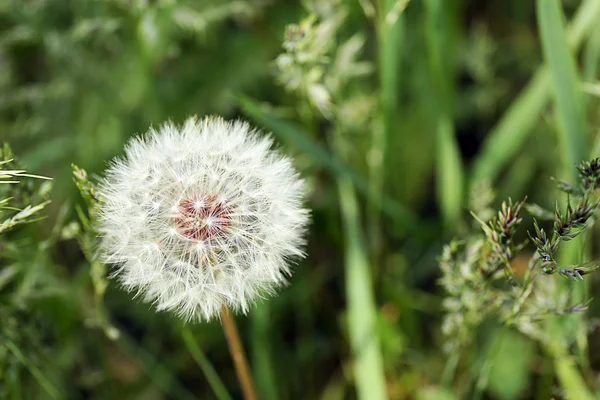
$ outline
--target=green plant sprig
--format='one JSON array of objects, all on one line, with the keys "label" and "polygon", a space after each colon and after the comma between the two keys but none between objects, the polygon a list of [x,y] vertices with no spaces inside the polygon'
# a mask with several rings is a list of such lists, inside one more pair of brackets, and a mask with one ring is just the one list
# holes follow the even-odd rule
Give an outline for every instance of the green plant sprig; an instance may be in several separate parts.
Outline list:
[{"label": "green plant sprig", "polygon": [[526,244],[526,242],[518,244],[514,242],[514,236],[522,221],[520,213],[525,203],[526,199],[516,203],[509,199],[508,202],[503,202],[501,208],[497,216],[487,223],[472,212],[473,217],[479,222],[487,238],[491,248],[491,253],[486,262],[484,270],[488,275],[492,274],[502,267],[506,276],[511,284],[517,285],[510,263],[514,258]]},{"label": "green plant sprig", "polygon": [[86,258],[90,264],[90,274],[94,289],[96,308],[96,319],[95,324],[103,330],[108,338],[115,340],[119,337],[120,333],[118,329],[113,326],[110,321],[104,306],[104,295],[108,286],[107,273],[108,273],[107,266],[94,257],[94,251],[97,234],[93,226],[92,221],[102,200],[96,188],[96,183],[90,180],[86,170],[72,163],[73,176],[73,180],[85,204],[85,210],[80,206],[76,204],[76,210],[79,220],[79,225],[75,222],[69,225],[63,232],[64,236],[76,238]]},{"label": "green plant sprig", "polygon": [[[596,190],[600,185],[600,158],[578,165],[578,181],[574,184],[558,181],[558,188],[568,196],[566,208],[561,208],[557,203],[553,213],[535,204],[525,204],[525,200],[515,203],[510,199],[504,203],[496,216],[487,221],[471,213],[483,230],[483,234],[470,234],[461,241],[454,240],[445,247],[439,261],[443,276],[440,282],[449,295],[443,303],[446,314],[441,331],[446,337],[445,350],[454,355],[448,360],[450,380],[457,363],[455,354],[471,342],[476,328],[493,315],[504,326],[503,333],[512,326],[548,348],[552,348],[554,340],[541,322],[551,315],[564,315],[587,310],[590,301],[572,304],[570,295],[557,296],[557,282],[548,275],[557,274],[566,279],[580,280],[600,267],[596,262],[588,262],[566,266],[559,265],[556,256],[561,243],[572,240],[589,228],[590,222],[600,206],[600,201],[596,195]],[[516,279],[511,263],[528,242],[519,243],[515,239],[517,231],[522,222],[521,213],[523,207],[534,216],[534,233],[528,232],[536,251],[530,258],[523,279]],[[480,397],[486,386],[492,361],[498,348],[498,344],[487,359],[476,384],[476,397]],[[552,234],[548,233],[540,226],[535,218],[552,221]]]},{"label": "green plant sprig", "polygon": [[[538,222],[534,219],[535,235],[529,235],[541,259],[541,272],[550,275],[556,273],[564,277],[577,280],[599,268],[599,266],[582,264],[561,268],[556,260],[556,254],[561,242],[570,241],[585,231],[589,225],[588,223],[600,206],[600,200],[596,198],[595,192],[600,183],[600,157],[590,161],[583,162],[578,166],[579,180],[577,185],[573,186],[565,182],[558,182],[558,188],[568,195],[566,210],[562,212],[557,202],[555,206],[552,237],[548,235],[543,228],[540,228]],[[571,202],[572,198],[576,200],[575,206]]]}]

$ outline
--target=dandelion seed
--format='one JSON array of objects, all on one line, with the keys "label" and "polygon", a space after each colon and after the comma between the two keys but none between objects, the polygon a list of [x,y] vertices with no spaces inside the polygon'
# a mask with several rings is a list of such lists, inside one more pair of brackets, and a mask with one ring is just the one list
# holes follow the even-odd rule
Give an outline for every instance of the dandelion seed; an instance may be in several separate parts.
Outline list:
[{"label": "dandelion seed", "polygon": [[147,134],[131,139],[122,158],[116,158],[108,169],[100,191],[103,199],[98,220],[98,230],[101,236],[100,253],[102,260],[117,266],[115,274],[125,288],[136,293],[146,301],[154,303],[158,310],[171,310],[188,320],[208,320],[218,316],[223,306],[246,313],[252,302],[283,284],[290,273],[290,260],[303,256],[304,234],[308,220],[308,211],[302,207],[303,183],[289,159],[272,149],[272,139],[260,135],[247,124],[209,117],[201,120],[190,118],[180,127],[167,123],[157,130],[151,129]]}]

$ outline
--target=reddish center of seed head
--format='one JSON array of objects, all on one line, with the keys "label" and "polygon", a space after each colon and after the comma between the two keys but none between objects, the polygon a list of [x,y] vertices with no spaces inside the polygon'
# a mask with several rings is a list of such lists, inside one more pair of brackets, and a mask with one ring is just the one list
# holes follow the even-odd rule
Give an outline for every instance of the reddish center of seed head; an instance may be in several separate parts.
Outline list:
[{"label": "reddish center of seed head", "polygon": [[203,241],[212,238],[223,235],[231,223],[232,208],[225,202],[219,201],[215,195],[208,195],[206,196],[196,196],[184,199],[178,204],[178,212],[175,218],[175,223],[181,234],[190,239]]}]

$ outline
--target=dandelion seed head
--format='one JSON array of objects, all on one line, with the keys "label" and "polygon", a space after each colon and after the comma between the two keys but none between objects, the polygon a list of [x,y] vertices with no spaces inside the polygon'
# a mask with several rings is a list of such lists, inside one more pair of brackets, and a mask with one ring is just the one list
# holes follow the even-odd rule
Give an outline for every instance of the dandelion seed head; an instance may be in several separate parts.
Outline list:
[{"label": "dandelion seed head", "polygon": [[208,320],[218,316],[222,306],[246,313],[253,301],[270,294],[290,276],[290,260],[303,256],[304,235],[309,216],[301,204],[305,185],[292,165],[291,160],[272,148],[272,140],[252,129],[244,122],[227,122],[220,118],[209,117],[201,120],[190,118],[181,126],[168,123],[130,140],[126,146],[124,156],[113,160],[101,186],[102,202],[97,226],[101,239],[99,253],[103,261],[116,265],[114,274],[125,288],[155,305],[158,310],[171,310],[188,320]]}]

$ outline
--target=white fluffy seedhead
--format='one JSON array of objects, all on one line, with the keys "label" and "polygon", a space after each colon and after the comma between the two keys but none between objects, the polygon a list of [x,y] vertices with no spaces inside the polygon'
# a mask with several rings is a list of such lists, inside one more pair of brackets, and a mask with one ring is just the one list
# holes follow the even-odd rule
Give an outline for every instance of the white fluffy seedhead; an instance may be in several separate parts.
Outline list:
[{"label": "white fluffy seedhead", "polygon": [[147,134],[131,139],[126,146],[124,158],[115,158],[107,171],[100,192],[102,199],[97,228],[101,237],[100,254],[103,261],[117,266],[115,273],[124,287],[156,305],[158,310],[171,310],[188,320],[208,320],[218,316],[222,305],[245,313],[253,300],[285,283],[291,259],[303,256],[304,235],[308,219],[308,211],[302,207],[304,185],[289,158],[272,149],[272,140],[260,134],[244,122],[227,122],[220,118],[209,117],[201,120],[190,118],[180,127],[167,123],[158,130],[151,129]]}]

